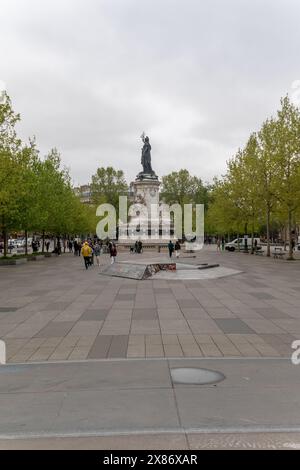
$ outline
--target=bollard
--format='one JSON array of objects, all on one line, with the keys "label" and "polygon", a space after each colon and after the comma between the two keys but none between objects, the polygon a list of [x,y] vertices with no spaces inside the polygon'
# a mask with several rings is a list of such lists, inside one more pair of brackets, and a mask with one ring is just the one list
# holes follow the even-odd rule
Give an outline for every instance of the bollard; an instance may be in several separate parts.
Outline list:
[{"label": "bollard", "polygon": [[0,340],[0,364],[6,364],[6,346],[4,341]]}]

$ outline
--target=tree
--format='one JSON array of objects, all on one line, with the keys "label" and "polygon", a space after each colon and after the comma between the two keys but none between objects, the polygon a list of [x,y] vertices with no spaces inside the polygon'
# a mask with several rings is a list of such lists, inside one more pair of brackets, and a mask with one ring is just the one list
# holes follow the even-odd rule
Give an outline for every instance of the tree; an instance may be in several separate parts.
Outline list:
[{"label": "tree", "polygon": [[300,203],[300,114],[299,109],[292,104],[287,96],[281,100],[281,108],[278,112],[276,123],[276,131],[275,135],[276,141],[276,163],[278,170],[278,176],[277,180],[278,190],[278,199],[280,203],[280,211],[286,215],[289,237],[289,254],[288,259],[293,260],[293,217]]},{"label": "tree", "polygon": [[190,175],[187,169],[183,169],[178,172],[173,172],[170,174],[162,177],[162,184],[161,197],[164,202],[170,204],[179,203],[183,209],[184,204],[195,203],[202,203],[207,205],[208,199],[208,188],[204,186],[200,178]]},{"label": "tree", "polygon": [[6,257],[7,251],[7,238],[8,232],[13,226],[18,214],[18,199],[17,195],[22,192],[21,175],[20,167],[16,157],[21,145],[21,141],[17,137],[15,129],[16,123],[20,120],[20,116],[13,111],[10,98],[5,93],[5,100],[0,106],[0,226],[4,241],[4,254]]},{"label": "tree", "polygon": [[128,186],[125,179],[124,174],[122,170],[116,170],[112,167],[108,167],[106,168],[102,167],[97,169],[96,174],[92,176],[91,189],[91,195],[92,203],[97,206],[104,203],[111,203],[118,211],[119,200],[119,196],[127,194],[128,190]]},{"label": "tree", "polygon": [[266,218],[267,251],[267,255],[269,258],[271,253],[270,244],[270,234],[271,214],[275,211],[278,198],[278,190],[279,170],[276,157],[276,132],[277,128],[276,121],[271,118],[264,122],[258,134],[258,167],[257,182],[259,189],[259,195]]}]

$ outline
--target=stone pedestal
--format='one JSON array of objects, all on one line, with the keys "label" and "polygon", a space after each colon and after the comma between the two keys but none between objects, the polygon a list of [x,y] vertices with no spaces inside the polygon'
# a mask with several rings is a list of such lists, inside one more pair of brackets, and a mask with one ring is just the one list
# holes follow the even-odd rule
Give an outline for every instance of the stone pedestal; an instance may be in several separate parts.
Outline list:
[{"label": "stone pedestal", "polygon": [[[134,203],[129,209],[128,220],[128,224],[121,224],[119,227],[119,243],[132,245],[136,240],[140,240],[146,244],[165,244],[169,242],[170,238],[169,232],[170,230],[170,221],[169,217],[162,218],[159,209],[159,188],[161,184],[156,175],[150,175],[140,174],[135,181],[131,183]],[[130,238],[126,239],[126,232]]]}]

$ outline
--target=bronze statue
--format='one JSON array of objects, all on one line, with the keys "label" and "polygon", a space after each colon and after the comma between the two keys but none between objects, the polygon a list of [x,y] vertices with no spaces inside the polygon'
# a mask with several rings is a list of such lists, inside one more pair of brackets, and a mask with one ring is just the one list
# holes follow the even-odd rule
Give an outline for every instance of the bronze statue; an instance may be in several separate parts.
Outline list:
[{"label": "bronze statue", "polygon": [[149,137],[147,136],[143,133],[141,137],[144,143],[144,145],[142,149],[141,163],[143,167],[143,173],[150,174],[154,174],[151,164],[151,146],[149,141]]}]

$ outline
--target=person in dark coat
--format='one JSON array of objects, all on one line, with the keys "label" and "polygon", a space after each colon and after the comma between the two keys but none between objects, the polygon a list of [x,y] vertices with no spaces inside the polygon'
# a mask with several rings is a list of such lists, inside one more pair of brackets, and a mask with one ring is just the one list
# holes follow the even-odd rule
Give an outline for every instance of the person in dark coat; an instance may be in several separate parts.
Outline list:
[{"label": "person in dark coat", "polygon": [[170,240],[168,244],[169,254],[170,258],[171,258],[174,251],[174,245],[172,241]]},{"label": "person in dark coat", "polygon": [[177,240],[175,244],[175,250],[176,258],[178,258],[180,254],[181,246],[179,242],[179,240]]}]

